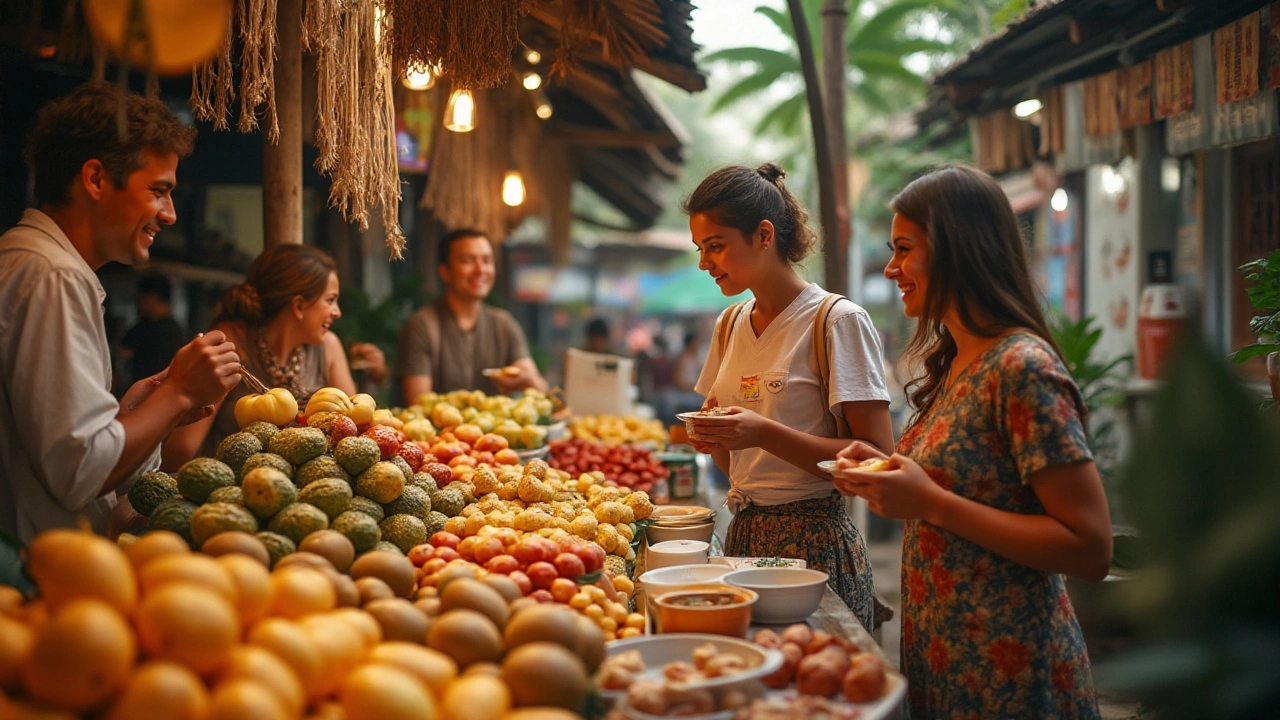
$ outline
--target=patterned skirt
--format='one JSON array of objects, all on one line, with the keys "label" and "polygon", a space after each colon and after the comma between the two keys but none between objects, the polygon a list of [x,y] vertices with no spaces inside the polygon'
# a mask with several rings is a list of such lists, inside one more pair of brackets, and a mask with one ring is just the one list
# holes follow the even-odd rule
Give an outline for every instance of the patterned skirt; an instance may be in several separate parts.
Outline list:
[{"label": "patterned skirt", "polygon": [[725,554],[734,557],[787,557],[805,559],[809,567],[829,573],[828,583],[868,631],[873,628],[875,600],[871,566],[863,539],[846,514],[842,495],[770,506],[749,505],[735,515],[728,529]]}]

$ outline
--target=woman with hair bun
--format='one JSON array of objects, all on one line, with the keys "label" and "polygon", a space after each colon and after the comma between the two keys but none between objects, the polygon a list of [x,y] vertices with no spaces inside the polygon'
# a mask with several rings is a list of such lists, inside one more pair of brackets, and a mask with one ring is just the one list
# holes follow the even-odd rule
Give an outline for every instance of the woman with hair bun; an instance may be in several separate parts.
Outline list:
[{"label": "woman with hair bun", "polygon": [[[252,262],[245,282],[226,291],[219,303],[213,329],[221,330],[236,344],[244,367],[270,387],[288,388],[302,408],[315,391],[328,385],[352,394],[358,392],[340,339],[328,328],[341,314],[338,304],[339,283],[334,262],[325,251],[307,245],[283,244],[267,250]],[[212,417],[173,432],[164,449],[164,466],[176,468],[196,455],[212,456],[222,439],[239,430],[234,415],[235,401],[251,391],[242,383],[225,398]],[[385,358],[377,346],[359,342],[351,347],[351,355],[367,362],[371,378],[386,376]]]},{"label": "woman with hair bun", "polygon": [[807,225],[807,213],[782,182],[785,173],[773,163],[755,169],[739,166],[724,167],[705,178],[684,203],[694,244],[700,253],[699,268],[709,273],[726,297],[749,291],[752,297],[721,314],[695,391],[707,398],[703,409],[722,408],[716,417],[694,418],[693,445],[710,455],[731,480],[727,503],[734,515],[726,542],[727,555],[801,558],[829,575],[829,583],[868,629],[873,628],[874,592],[865,543],[845,512],[843,500],[817,463],[833,458],[853,437],[888,451],[892,446],[892,431],[879,336],[864,309],[803,279],[793,267],[813,250],[816,238]]},{"label": "woman with hair bun", "polygon": [[892,256],[883,274],[900,288],[906,315],[919,321],[907,352],[921,372],[907,387],[915,412],[893,454],[877,469],[860,464],[885,458],[885,449],[856,442],[841,452],[835,482],[842,492],[863,497],[875,513],[905,521],[902,560],[902,658],[912,718],[1048,718],[1093,720],[1099,717],[1086,646],[1065,586],[1064,574],[1098,582],[1107,575],[1113,546],[1108,504],[1084,431],[1085,406],[1046,323],[1014,212],[1000,186],[985,172],[964,166],[944,166],[914,180],[892,200]]}]

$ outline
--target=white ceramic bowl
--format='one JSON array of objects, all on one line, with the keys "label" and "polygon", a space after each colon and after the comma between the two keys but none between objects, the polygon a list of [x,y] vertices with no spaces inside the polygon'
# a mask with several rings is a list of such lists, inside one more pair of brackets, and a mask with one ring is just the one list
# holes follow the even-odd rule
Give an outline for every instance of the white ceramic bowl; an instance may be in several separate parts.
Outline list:
[{"label": "white ceramic bowl", "polygon": [[680,526],[665,526],[658,524],[651,524],[645,529],[646,537],[651,544],[673,540],[696,540],[710,543],[714,529],[714,522],[708,522],[694,525]]},{"label": "white ceramic bowl", "polygon": [[[719,652],[737,655],[745,660],[749,669],[744,672],[728,676],[700,680],[688,683],[688,687],[720,689],[751,683],[775,671],[782,665],[783,657],[780,651],[761,647],[747,641],[722,635],[686,633],[647,635],[609,642],[606,647],[606,653],[610,656],[633,650],[639,651],[646,670],[636,678],[660,681],[664,678],[662,669],[666,664],[677,661],[692,662],[693,649],[711,643]],[[607,697],[624,695],[619,691],[601,691]]]},{"label": "white ceramic bowl", "polygon": [[683,589],[687,586],[719,582],[723,576],[732,570],[722,565],[702,564],[691,564],[665,567],[646,571],[638,579],[647,596],[653,597],[669,592]]},{"label": "white ceramic bowl", "polygon": [[646,551],[646,569],[656,569],[678,565],[699,564],[707,564],[710,544],[703,541],[682,539],[650,544]]},{"label": "white ceramic bowl", "polygon": [[755,591],[760,597],[753,607],[752,622],[768,624],[782,624],[804,622],[820,605],[828,577],[827,573],[815,570],[796,568],[750,568],[730,572],[722,577],[721,582]]}]

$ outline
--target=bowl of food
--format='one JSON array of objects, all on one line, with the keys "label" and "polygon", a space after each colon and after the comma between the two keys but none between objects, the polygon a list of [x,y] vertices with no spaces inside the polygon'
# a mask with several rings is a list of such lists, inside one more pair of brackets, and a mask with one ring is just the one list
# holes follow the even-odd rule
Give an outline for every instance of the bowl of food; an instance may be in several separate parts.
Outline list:
[{"label": "bowl of food", "polygon": [[759,595],[752,590],[722,583],[716,583],[690,587],[658,595],[654,598],[662,633],[678,633],[697,632],[745,638],[751,622],[752,606],[758,601]]},{"label": "bowl of food", "polygon": [[675,417],[685,423],[686,431],[690,439],[697,439],[693,421],[696,419],[711,419],[722,418],[731,414],[730,408],[724,407],[715,407],[704,410],[689,412],[677,413]]},{"label": "bowl of food", "polygon": [[[646,598],[650,601],[661,595],[690,587],[719,582],[732,569],[721,565],[703,564],[688,564],[664,567],[647,571],[637,578],[639,587],[643,589]],[[650,604],[650,611],[656,615],[657,611],[656,605]]]},{"label": "bowl of food", "polygon": [[770,624],[795,623],[802,622],[812,614],[820,605],[828,577],[827,573],[815,570],[789,567],[762,567],[735,570],[723,576],[721,582],[750,590],[758,595],[758,600],[752,608],[752,618],[755,623]]},{"label": "bowl of food", "polygon": [[608,643],[607,655],[595,677],[595,682],[604,697],[610,700],[620,700],[618,708],[628,717],[641,718],[674,714],[702,716],[722,708],[725,700],[737,697],[744,701],[757,696],[764,690],[759,680],[782,667],[783,657],[780,651],[729,637],[698,633],[641,636]]}]

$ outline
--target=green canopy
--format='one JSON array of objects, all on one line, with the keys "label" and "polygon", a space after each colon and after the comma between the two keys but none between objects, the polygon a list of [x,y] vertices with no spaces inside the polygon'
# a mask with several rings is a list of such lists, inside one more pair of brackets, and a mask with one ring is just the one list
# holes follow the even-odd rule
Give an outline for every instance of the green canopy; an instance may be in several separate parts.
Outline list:
[{"label": "green canopy", "polygon": [[725,296],[707,273],[694,266],[685,266],[671,271],[651,287],[644,289],[639,312],[643,314],[656,315],[666,314],[671,315],[711,314],[720,312],[741,298]]}]

